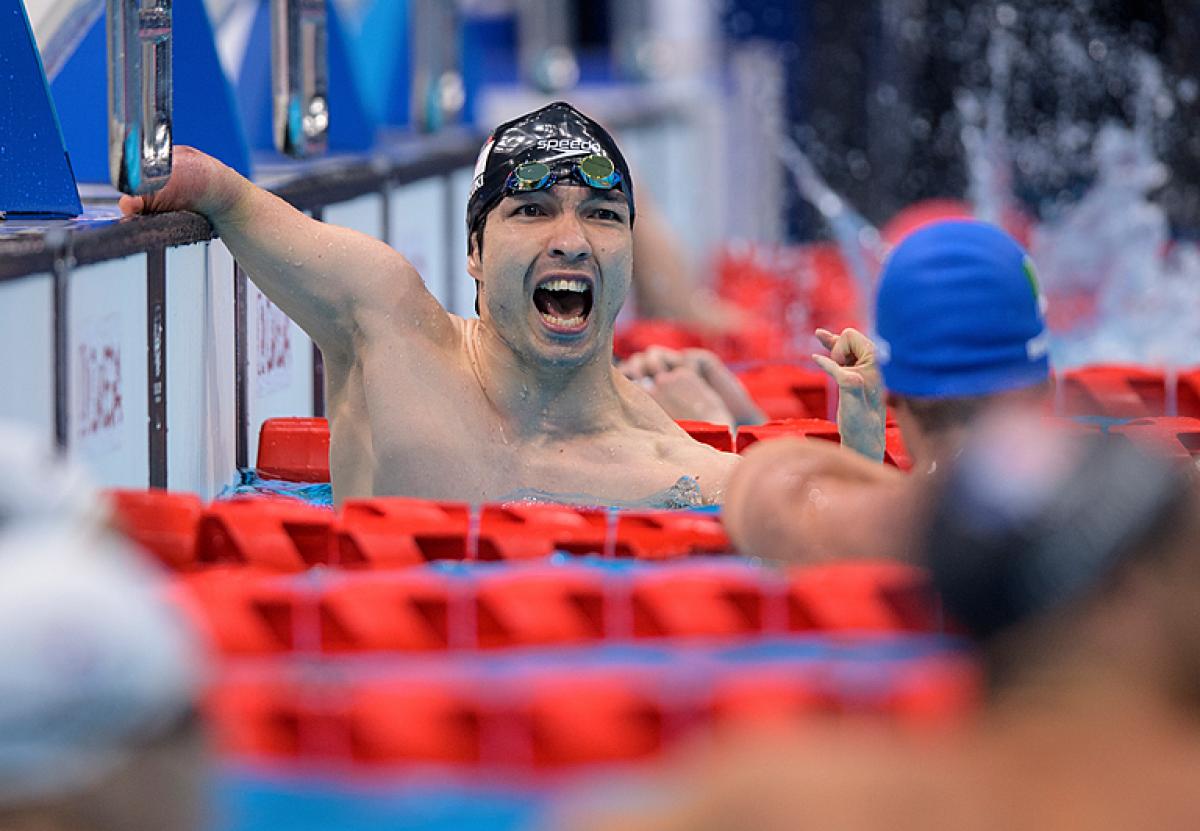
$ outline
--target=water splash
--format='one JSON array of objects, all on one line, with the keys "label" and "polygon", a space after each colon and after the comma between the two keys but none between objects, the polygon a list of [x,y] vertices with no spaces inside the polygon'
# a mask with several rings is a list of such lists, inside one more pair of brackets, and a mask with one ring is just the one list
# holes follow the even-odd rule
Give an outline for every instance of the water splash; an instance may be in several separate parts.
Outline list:
[{"label": "water splash", "polygon": [[777,155],[791,175],[801,196],[814,206],[827,223],[855,281],[863,310],[862,317],[864,325],[870,326],[870,304],[868,300],[874,296],[875,281],[886,252],[880,232],[826,183],[798,144],[786,135],[780,134],[772,137]]},{"label": "water splash", "polygon": [[1042,219],[1033,223],[1027,242],[1050,302],[1051,358],[1059,369],[1091,363],[1132,362],[1161,366],[1171,373],[1177,367],[1200,363],[1200,254],[1195,245],[1172,241],[1167,215],[1154,198],[1171,174],[1155,153],[1155,141],[1175,112],[1174,97],[1155,58],[1094,30],[1077,36],[1060,30],[1052,36],[1058,66],[1080,86],[1079,98],[1106,94],[1116,101],[1125,118],[1090,123],[1080,115],[1070,89],[1059,90],[1059,107],[1045,122],[1051,128],[1023,134],[1010,128],[1010,110],[1021,97],[1014,94],[1013,65],[1023,63],[1029,71],[1030,52],[1003,25],[992,32],[988,50],[988,90],[960,92],[958,104],[973,207],[979,217],[1009,225],[1014,213],[1017,185],[1035,194]]}]

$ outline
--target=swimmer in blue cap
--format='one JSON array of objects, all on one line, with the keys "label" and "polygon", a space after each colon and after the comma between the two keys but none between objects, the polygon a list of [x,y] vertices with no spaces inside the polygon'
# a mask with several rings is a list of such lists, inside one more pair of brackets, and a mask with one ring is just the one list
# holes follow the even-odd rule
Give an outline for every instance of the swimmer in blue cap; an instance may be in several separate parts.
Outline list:
[{"label": "swimmer in blue cap", "polygon": [[169,186],[151,196],[121,200],[126,213],[192,210],[204,214],[257,286],[310,335],[324,354],[334,498],[398,495],[479,502],[531,496],[604,504],[639,502],[672,505],[716,502],[737,459],[692,440],[649,396],[612,367],[613,327],[631,283],[635,202],[631,173],[616,143],[602,126],[562,101],[501,124],[479,154],[467,210],[467,269],[478,285],[478,319],[463,319],[442,309],[410,262],[383,242],[311,219],[212,159],[190,148],[178,147]]},{"label": "swimmer in blue cap", "polygon": [[[851,328],[839,334],[821,333],[831,355],[815,357],[839,384],[844,404],[850,402],[859,433],[879,436],[881,458],[885,399],[891,407],[918,476],[937,470],[938,464],[956,453],[966,429],[977,416],[1001,404],[1039,405],[1049,391],[1049,367],[1042,298],[1033,265],[1021,247],[1005,232],[981,221],[953,220],[927,224],[904,239],[887,258],[881,275],[875,305],[876,343]],[[729,488],[725,520],[740,550],[783,561],[870,556],[907,556],[902,530],[912,517],[913,478],[837,447],[792,439],[763,443],[749,451]]]}]

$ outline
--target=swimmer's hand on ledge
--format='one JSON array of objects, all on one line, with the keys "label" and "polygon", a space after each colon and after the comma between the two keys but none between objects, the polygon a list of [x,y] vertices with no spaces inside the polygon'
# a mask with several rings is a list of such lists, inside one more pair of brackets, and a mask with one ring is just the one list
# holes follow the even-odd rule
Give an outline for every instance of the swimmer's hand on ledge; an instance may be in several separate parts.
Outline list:
[{"label": "swimmer's hand on ledge", "polygon": [[674,350],[657,346],[633,355],[617,367],[626,377],[644,387],[668,414],[677,419],[686,419],[733,425],[761,423],[765,418],[738,379],[714,353],[703,349]]},{"label": "swimmer's hand on ledge", "polygon": [[172,173],[166,185],[154,193],[137,196],[122,195],[118,203],[123,215],[162,213],[176,211],[191,211],[202,214],[216,224],[235,208],[250,183],[239,174],[212,157],[191,147],[179,145],[173,149]]},{"label": "swimmer's hand on ledge", "polygon": [[876,357],[875,345],[862,333],[852,328],[846,328],[839,335],[819,327],[815,334],[821,345],[830,351],[828,355],[813,353],[812,358],[819,367],[835,380],[839,389],[839,402],[837,419],[842,445],[853,449],[873,460],[882,461],[884,457],[886,409],[881,378]]}]

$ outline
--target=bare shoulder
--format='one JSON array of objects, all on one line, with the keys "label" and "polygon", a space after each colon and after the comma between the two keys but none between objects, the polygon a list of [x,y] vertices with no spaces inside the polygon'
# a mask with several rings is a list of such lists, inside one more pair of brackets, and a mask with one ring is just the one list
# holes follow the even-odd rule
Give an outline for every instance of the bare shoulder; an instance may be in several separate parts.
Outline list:
[{"label": "bare shoulder", "polygon": [[861,557],[910,558],[908,528],[915,514],[917,491],[908,475],[821,440],[780,439],[751,448],[731,476],[725,500],[724,522],[740,551],[778,562],[797,563]]}]

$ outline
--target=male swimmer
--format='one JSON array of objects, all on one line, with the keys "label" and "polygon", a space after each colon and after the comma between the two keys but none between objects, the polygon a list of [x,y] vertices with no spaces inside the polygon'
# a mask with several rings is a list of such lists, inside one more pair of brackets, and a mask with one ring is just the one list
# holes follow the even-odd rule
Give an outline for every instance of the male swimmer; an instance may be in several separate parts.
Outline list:
[{"label": "male swimmer", "polygon": [[630,287],[635,208],[629,167],[613,139],[599,124],[560,101],[498,126],[480,153],[467,209],[469,272],[478,284],[479,320],[464,320],[441,308],[409,261],[385,244],[353,231],[317,222],[197,150],[176,147],[173,176],[164,190],[147,197],[122,199],[126,213],[189,210],[204,214],[256,285],[311,336],[324,355],[334,498],[394,495],[490,502],[532,493],[613,504],[660,497],[665,504],[717,503],[737,459],[693,440],[646,394],[612,367],[613,323]]},{"label": "male swimmer", "polygon": [[1020,246],[1002,230],[982,222],[957,220],[934,223],[910,234],[888,257],[880,279],[875,308],[878,348],[854,329],[822,338],[832,354],[820,364],[837,379],[844,403],[852,401],[858,419],[883,418],[881,381],[914,465],[911,477],[828,443],[787,438],[751,447],[730,483],[725,504],[724,520],[739,550],[773,560],[790,562],[852,557],[908,557],[906,528],[924,478],[956,454],[966,429],[976,417],[998,405],[1038,406],[1049,391],[1049,366],[1041,296],[1032,264]]}]

